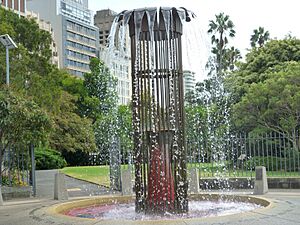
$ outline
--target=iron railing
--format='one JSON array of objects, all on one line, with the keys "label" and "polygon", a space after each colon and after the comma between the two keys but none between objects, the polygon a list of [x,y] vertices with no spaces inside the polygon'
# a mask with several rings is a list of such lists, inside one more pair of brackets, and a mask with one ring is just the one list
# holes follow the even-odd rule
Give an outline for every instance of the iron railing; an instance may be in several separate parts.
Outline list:
[{"label": "iron railing", "polygon": [[300,177],[300,159],[299,148],[300,136],[298,135],[294,136],[271,133],[268,134],[254,135],[246,134],[232,135],[228,138],[210,138],[210,140],[200,140],[188,138],[187,140],[188,162],[188,167],[195,167],[199,168],[201,178],[202,177],[255,177],[255,166],[265,166],[267,171],[268,176],[277,177],[287,176],[292,177]]}]

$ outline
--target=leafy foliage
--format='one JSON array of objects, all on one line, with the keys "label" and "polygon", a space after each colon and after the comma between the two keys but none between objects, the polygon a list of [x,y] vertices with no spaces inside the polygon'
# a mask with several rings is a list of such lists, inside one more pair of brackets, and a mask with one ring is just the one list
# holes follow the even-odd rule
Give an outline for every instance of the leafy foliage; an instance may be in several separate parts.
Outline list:
[{"label": "leafy foliage", "polygon": [[102,158],[102,163],[108,163],[109,159],[109,153],[110,147],[118,133],[117,126],[117,101],[116,84],[116,80],[111,74],[109,70],[103,62],[96,58],[93,58],[90,63],[91,73],[85,74],[84,86],[87,91],[87,95],[83,97],[82,106],[82,113],[92,119],[93,123],[94,130],[96,143],[97,148]]},{"label": "leafy foliage", "polygon": [[39,170],[58,169],[65,167],[67,164],[66,160],[60,155],[62,154],[52,149],[46,148],[37,148],[35,149],[35,153],[36,169]]},{"label": "leafy foliage", "polygon": [[298,130],[300,125],[299,116],[300,103],[299,92],[300,83],[299,82],[300,69],[299,65],[300,59],[300,40],[291,38],[282,40],[271,40],[264,46],[260,48],[255,48],[247,55],[245,63],[240,63],[238,70],[233,73],[226,81],[226,85],[230,91],[232,100],[235,104],[233,110],[234,112],[233,121],[237,128],[244,131],[274,131],[281,134],[291,135],[294,140],[296,130]]},{"label": "leafy foliage", "polygon": [[96,150],[95,139],[92,127],[91,121],[86,118],[82,118],[75,113],[76,105],[72,102],[75,98],[73,96],[63,91],[63,96],[59,112],[53,116],[55,123],[54,130],[56,131],[51,133],[50,140],[50,146],[55,149],[61,152],[73,152],[77,151],[86,152],[92,152]]},{"label": "leafy foliage", "polygon": [[296,139],[297,130],[300,126],[300,120],[299,116],[300,112],[300,62],[286,62],[281,68],[277,68],[276,72],[270,72],[266,74],[267,79],[263,82],[255,83],[251,84],[247,90],[247,93],[242,97],[241,101],[235,104],[234,109],[234,120],[237,126],[243,128],[243,130],[263,129],[274,131],[281,134],[292,135]]},{"label": "leafy foliage", "polygon": [[251,35],[250,41],[251,47],[255,48],[257,44],[260,47],[262,47],[265,43],[267,41],[270,39],[270,34],[267,30],[266,32],[263,27],[259,27],[258,29],[254,29],[253,33],[255,34]]},{"label": "leafy foliage", "polygon": [[[63,70],[60,70],[51,65],[50,60],[52,53],[50,47],[52,43],[51,35],[47,32],[39,29],[38,24],[33,20],[21,17],[11,11],[0,8],[0,34],[8,33],[17,44],[18,48],[10,51],[10,67],[11,83],[9,89],[5,91],[2,87],[0,95],[1,115],[1,141],[5,143],[11,143],[33,141],[38,144],[46,144],[59,151],[80,151],[87,152],[96,150],[95,141],[91,120],[84,117],[81,113],[80,97],[87,94],[82,80],[73,77]],[[5,50],[1,44],[0,49],[0,82],[5,83],[4,79],[5,75]]]},{"label": "leafy foliage", "polygon": [[38,143],[41,141],[45,141],[48,135],[52,125],[50,120],[46,113],[41,109],[32,101],[28,100],[21,96],[2,86],[2,90],[0,92],[0,141],[7,146],[12,145],[32,143]]}]

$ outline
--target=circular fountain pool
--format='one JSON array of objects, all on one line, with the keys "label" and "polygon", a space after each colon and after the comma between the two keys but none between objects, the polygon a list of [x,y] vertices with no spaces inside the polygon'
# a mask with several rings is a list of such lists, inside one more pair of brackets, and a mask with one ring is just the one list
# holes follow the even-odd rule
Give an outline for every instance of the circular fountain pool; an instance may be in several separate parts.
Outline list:
[{"label": "circular fountain pool", "polygon": [[178,215],[168,214],[161,216],[148,215],[135,213],[135,205],[132,197],[102,197],[61,204],[54,208],[57,213],[66,215],[71,218],[73,217],[89,219],[110,220],[122,220],[137,221],[141,220],[145,221],[152,220],[172,220],[196,218],[214,217],[219,216],[230,215],[254,210],[268,206],[270,203],[263,199],[250,196],[237,196],[229,195],[207,194],[203,194],[197,195],[190,196],[189,207],[189,213]]}]

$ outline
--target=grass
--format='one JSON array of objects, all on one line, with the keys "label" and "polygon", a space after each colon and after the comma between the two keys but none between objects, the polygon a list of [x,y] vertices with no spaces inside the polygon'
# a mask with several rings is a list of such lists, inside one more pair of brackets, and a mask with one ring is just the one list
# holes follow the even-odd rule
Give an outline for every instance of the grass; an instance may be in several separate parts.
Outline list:
[{"label": "grass", "polygon": [[[108,165],[104,165],[100,166],[89,166],[69,167],[65,167],[59,171],[69,176],[79,179],[88,181],[97,184],[109,187],[110,186],[109,171],[109,166]],[[129,167],[126,165],[122,165],[121,170],[125,169]]]},{"label": "grass", "polygon": [[[63,173],[72,177],[92,182],[97,184],[102,185],[109,187],[109,168],[108,164],[103,166],[91,166],[71,167],[67,167],[60,170]],[[188,168],[194,167],[199,168],[200,174],[200,177],[204,178],[223,177],[255,177],[255,171],[235,170],[234,171],[231,169],[224,172],[220,173],[222,167],[218,168],[217,169],[216,164],[212,165],[211,163],[201,163],[199,167],[199,164],[188,164]],[[278,177],[282,178],[287,177],[300,177],[300,173],[298,172],[271,171],[268,171],[267,174],[268,177]],[[127,165],[122,165],[122,169],[128,168]]]},{"label": "grass", "polygon": [[109,186],[109,166],[90,166],[70,167],[66,167],[60,170],[63,173],[70,176],[75,178],[84,180],[89,181],[96,184],[107,186]]}]

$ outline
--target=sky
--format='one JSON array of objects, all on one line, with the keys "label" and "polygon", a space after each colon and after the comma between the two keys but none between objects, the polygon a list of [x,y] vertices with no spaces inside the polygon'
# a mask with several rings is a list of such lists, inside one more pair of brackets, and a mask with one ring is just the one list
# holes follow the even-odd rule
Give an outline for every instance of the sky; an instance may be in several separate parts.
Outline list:
[{"label": "sky", "polygon": [[[206,33],[208,29],[209,20],[214,20],[216,14],[223,12],[229,15],[235,26],[236,35],[234,39],[230,40],[230,44],[238,48],[244,56],[250,47],[250,38],[254,30],[261,26],[270,32],[271,38],[283,39],[289,33],[293,36],[300,38],[300,0],[213,0],[89,0],[89,9],[95,12],[102,9],[110,9],[117,12],[125,10],[129,10],[137,8],[165,6],[178,7],[182,6],[194,12],[197,16],[196,20],[197,24],[196,34],[195,34],[192,43],[199,43],[189,47],[191,51],[196,49],[196,53],[192,53],[186,58],[200,59],[196,61],[190,59],[186,59],[187,63],[184,62],[188,69],[195,70],[197,81],[205,79],[204,66],[208,58],[210,38]],[[200,40],[196,42],[195,39]],[[196,56],[198,53],[199,57]]]}]

